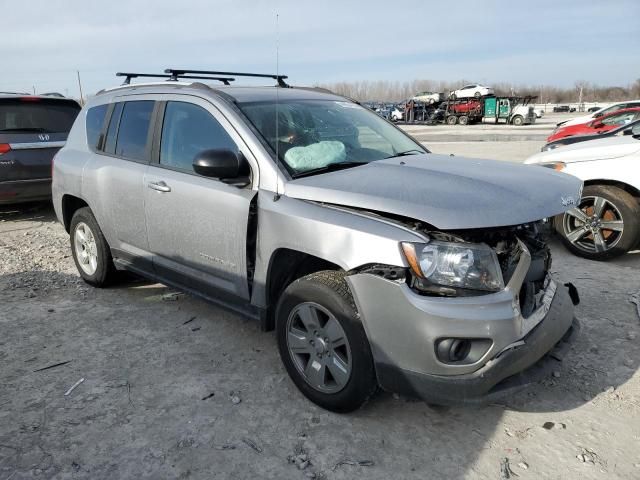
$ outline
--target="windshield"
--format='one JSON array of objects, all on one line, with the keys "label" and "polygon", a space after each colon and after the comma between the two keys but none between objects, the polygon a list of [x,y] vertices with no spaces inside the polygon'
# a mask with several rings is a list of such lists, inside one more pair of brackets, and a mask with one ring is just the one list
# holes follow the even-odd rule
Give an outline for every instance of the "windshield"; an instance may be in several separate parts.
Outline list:
[{"label": "windshield", "polygon": [[326,169],[341,165],[347,167],[400,155],[427,153],[426,149],[399,130],[369,110],[349,101],[325,100],[291,100],[278,103],[276,120],[276,103],[272,101],[241,103],[239,107],[257,129],[293,176],[297,176]]}]

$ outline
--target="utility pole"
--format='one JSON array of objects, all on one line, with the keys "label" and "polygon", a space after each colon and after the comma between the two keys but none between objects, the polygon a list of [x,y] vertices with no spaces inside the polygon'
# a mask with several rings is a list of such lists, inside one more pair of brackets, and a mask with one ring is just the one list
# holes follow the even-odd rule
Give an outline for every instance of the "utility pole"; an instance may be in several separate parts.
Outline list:
[{"label": "utility pole", "polygon": [[80,95],[80,103],[83,107],[84,105],[83,93],[79,71],[77,71],[77,77]]},{"label": "utility pole", "polygon": [[34,97],[36,93],[35,92],[35,86],[32,86],[33,93]]}]

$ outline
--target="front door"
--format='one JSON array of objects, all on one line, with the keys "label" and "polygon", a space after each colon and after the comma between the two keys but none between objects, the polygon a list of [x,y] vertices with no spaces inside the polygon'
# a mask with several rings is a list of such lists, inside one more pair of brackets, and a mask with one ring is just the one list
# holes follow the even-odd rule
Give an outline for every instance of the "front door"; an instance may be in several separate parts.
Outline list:
[{"label": "front door", "polygon": [[160,137],[157,141],[157,162],[150,165],[145,176],[145,203],[149,248],[153,255],[154,269],[162,276],[211,296],[218,296],[222,291],[243,300],[249,300],[247,276],[247,231],[250,203],[256,192],[251,187],[239,188],[216,179],[203,177],[193,171],[192,163],[197,153],[209,149],[229,149],[237,152],[246,149],[225,118],[208,102],[193,97],[183,100],[176,96],[177,100],[168,100],[165,104]]}]

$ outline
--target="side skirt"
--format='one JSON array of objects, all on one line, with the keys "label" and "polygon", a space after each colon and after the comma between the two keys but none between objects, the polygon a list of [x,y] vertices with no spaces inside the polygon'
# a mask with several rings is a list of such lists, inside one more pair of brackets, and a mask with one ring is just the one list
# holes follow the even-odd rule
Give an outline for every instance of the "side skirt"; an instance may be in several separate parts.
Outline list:
[{"label": "side skirt", "polygon": [[244,316],[255,320],[259,320],[264,316],[263,309],[255,306],[246,301],[236,298],[225,300],[224,297],[231,297],[226,293],[221,292],[219,295],[214,296],[190,287],[176,281],[157,274],[146,269],[137,267],[132,263],[121,258],[114,258],[113,260],[118,270],[127,270],[146,278],[183,291],[203,299],[211,303]]}]

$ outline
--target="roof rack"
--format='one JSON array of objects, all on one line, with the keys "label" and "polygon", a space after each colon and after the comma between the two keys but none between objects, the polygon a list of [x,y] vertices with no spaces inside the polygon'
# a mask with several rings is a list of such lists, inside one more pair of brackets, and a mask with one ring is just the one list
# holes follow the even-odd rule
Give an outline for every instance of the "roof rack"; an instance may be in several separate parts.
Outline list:
[{"label": "roof rack", "polygon": [[271,78],[277,81],[278,86],[286,88],[290,86],[285,81],[283,81],[289,77],[285,75],[273,74],[266,74],[234,72],[208,71],[204,70],[170,69],[166,69],[164,72],[171,75],[171,80],[176,80],[179,78],[190,78],[185,76],[185,74],[206,75],[217,75],[245,77],[266,78]]},{"label": "roof rack", "polygon": [[[127,78],[123,81],[123,85],[128,85],[131,83],[131,79],[136,78],[142,77],[147,78],[165,78],[170,81],[177,81],[179,77],[169,74],[151,74],[141,73],[121,72],[117,72],[115,76],[121,77],[123,76]],[[226,85],[230,85],[230,81],[231,82],[235,81],[235,78],[222,77],[204,76],[184,75],[180,75],[179,78],[192,79],[198,79],[219,81]]]}]

